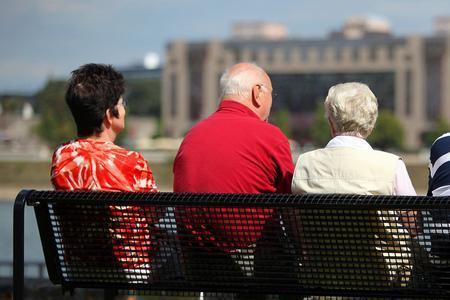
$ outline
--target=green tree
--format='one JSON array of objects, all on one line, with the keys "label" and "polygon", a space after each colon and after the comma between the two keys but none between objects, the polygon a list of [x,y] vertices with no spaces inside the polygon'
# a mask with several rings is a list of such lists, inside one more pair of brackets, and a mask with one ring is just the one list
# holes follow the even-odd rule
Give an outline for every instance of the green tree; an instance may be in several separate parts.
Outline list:
[{"label": "green tree", "polygon": [[323,105],[319,105],[318,108],[315,113],[315,117],[311,130],[311,135],[313,144],[317,147],[324,147],[331,138],[330,129],[326,117],[325,113],[325,109]]},{"label": "green tree", "polygon": [[37,128],[37,133],[50,147],[54,147],[63,142],[75,137],[76,133],[75,125],[71,114],[65,102],[65,82],[61,81],[54,81],[52,80],[47,82],[43,89],[38,92],[36,96],[38,113],[39,111],[41,118]]},{"label": "green tree", "polygon": [[[37,110],[41,115],[41,119],[40,123],[37,127],[37,133],[49,146],[54,147],[67,140],[76,137],[76,127],[69,109],[65,101],[65,82],[61,81],[49,81],[41,91],[36,95],[37,103]],[[160,116],[160,103],[161,93],[160,80],[134,79],[130,79],[126,81],[126,93],[124,97],[128,101],[127,114],[131,115]],[[126,129],[117,137],[116,144],[123,144],[126,140]]]},{"label": "green tree", "polygon": [[288,109],[283,107],[284,108],[279,109],[272,113],[271,118],[271,122],[275,125],[280,128],[280,129],[288,138],[292,138],[292,134],[291,117],[290,113]]},{"label": "green tree", "polygon": [[24,104],[27,100],[26,97],[18,95],[5,95],[1,97],[0,98],[0,103],[2,106],[3,111],[6,113],[19,113],[22,108]]},{"label": "green tree", "polygon": [[161,84],[160,80],[136,79],[128,79],[126,82],[126,92],[125,97],[129,105],[128,108],[128,113],[135,115],[156,116],[160,116],[161,92]]},{"label": "green tree", "polygon": [[422,139],[425,146],[431,146],[434,141],[441,135],[445,133],[450,132],[450,124],[443,118],[439,118],[435,123],[432,129],[431,130],[424,133]]},{"label": "green tree", "polygon": [[373,131],[368,138],[369,143],[375,148],[382,149],[395,149],[399,150],[403,149],[404,133],[404,129],[399,119],[390,111],[383,110],[379,112],[379,113],[377,122]]}]

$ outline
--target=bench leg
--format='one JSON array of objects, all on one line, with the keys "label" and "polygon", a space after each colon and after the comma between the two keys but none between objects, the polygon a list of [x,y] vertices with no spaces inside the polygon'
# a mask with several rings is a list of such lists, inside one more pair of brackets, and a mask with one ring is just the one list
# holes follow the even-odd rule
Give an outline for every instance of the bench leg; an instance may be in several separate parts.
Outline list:
[{"label": "bench leg", "polygon": [[30,191],[21,191],[17,196],[15,200],[14,206],[13,217],[13,300],[24,300],[24,212],[27,196]]}]

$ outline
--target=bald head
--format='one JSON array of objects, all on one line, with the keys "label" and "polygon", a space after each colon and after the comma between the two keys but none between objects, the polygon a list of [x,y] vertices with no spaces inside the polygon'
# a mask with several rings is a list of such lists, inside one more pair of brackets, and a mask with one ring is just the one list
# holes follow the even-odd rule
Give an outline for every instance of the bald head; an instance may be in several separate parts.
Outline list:
[{"label": "bald head", "polygon": [[227,98],[232,97],[237,100],[243,100],[248,99],[251,95],[251,90],[254,85],[260,84],[269,79],[265,71],[261,68],[255,64],[249,63],[239,63],[226,70],[225,72],[221,77],[220,82],[221,98]]},{"label": "bald head", "polygon": [[[272,100],[271,96],[272,88],[271,80],[265,71],[260,67],[252,63],[238,63],[227,69],[221,77],[220,82],[221,99],[230,99],[242,103],[251,109],[260,116],[261,119],[266,120],[270,111]],[[265,99],[268,97],[263,97],[262,92],[269,93],[270,99]]]}]

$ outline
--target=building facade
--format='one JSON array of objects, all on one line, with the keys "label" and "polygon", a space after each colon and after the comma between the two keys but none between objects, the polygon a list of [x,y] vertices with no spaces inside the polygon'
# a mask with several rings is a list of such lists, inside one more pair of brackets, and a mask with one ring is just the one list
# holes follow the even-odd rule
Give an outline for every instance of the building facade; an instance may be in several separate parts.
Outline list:
[{"label": "building facade", "polygon": [[416,149],[421,146],[421,135],[430,128],[435,120],[440,117],[450,120],[450,36],[439,36],[427,37],[415,36],[400,38],[387,35],[352,39],[335,38],[321,39],[243,40],[212,41],[197,43],[175,41],[169,44],[166,51],[166,61],[163,72],[162,109],[163,128],[166,136],[181,137],[197,122],[216,110],[219,100],[219,79],[224,70],[237,62],[245,61],[254,62],[266,70],[272,78],[274,89],[279,95],[274,102],[274,110],[284,108],[294,115],[293,127],[311,126],[311,118],[318,106],[322,104],[330,86],[344,81],[359,81],[367,83],[378,97],[380,109],[388,109],[394,112],[403,123],[406,135],[405,145],[410,149]]}]

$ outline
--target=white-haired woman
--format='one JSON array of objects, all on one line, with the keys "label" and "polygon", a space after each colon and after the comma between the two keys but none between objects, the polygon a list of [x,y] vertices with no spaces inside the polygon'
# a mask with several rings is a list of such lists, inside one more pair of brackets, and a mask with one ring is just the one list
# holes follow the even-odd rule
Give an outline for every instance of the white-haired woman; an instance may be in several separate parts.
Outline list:
[{"label": "white-haired woman", "polygon": [[[374,150],[366,140],[374,128],[378,114],[378,106],[376,97],[367,85],[355,82],[350,82],[336,85],[330,88],[325,101],[326,113],[332,136],[325,148],[316,150],[302,154],[298,159],[293,176],[292,187],[292,193],[303,194],[309,193],[318,194],[351,194],[374,195],[416,195],[404,163],[400,157],[390,153]],[[373,247],[372,252],[359,254],[363,256],[372,256],[375,265],[380,265],[378,274],[373,274],[372,278],[373,284],[377,285],[389,278],[402,285],[409,281],[411,268],[410,259],[411,255],[407,242],[411,237],[400,219],[398,212],[368,212],[364,221],[353,226],[363,228],[378,227],[371,230],[383,230],[385,233],[378,232],[380,246]],[[341,279],[349,284],[358,285],[358,276],[350,274],[344,275]],[[321,256],[308,252],[312,256],[319,257],[317,262],[313,259],[309,261],[310,267],[324,266]],[[398,260],[389,258],[400,250],[404,256]],[[378,262],[385,260],[384,270]],[[401,219],[414,220],[414,216],[409,219],[405,216]],[[327,273],[326,267],[322,272]],[[348,245],[339,245],[345,248]],[[303,224],[308,220],[302,220]],[[328,266],[333,265],[328,262]]]},{"label": "white-haired woman", "polygon": [[332,138],[324,148],[302,154],[298,159],[292,183],[292,193],[344,193],[374,195],[416,195],[415,191],[402,159],[396,155],[381,151],[374,150],[366,140],[374,128],[378,114],[378,108],[377,99],[368,86],[362,83],[352,82],[335,85],[330,88],[325,104],[326,113],[331,132]]}]

